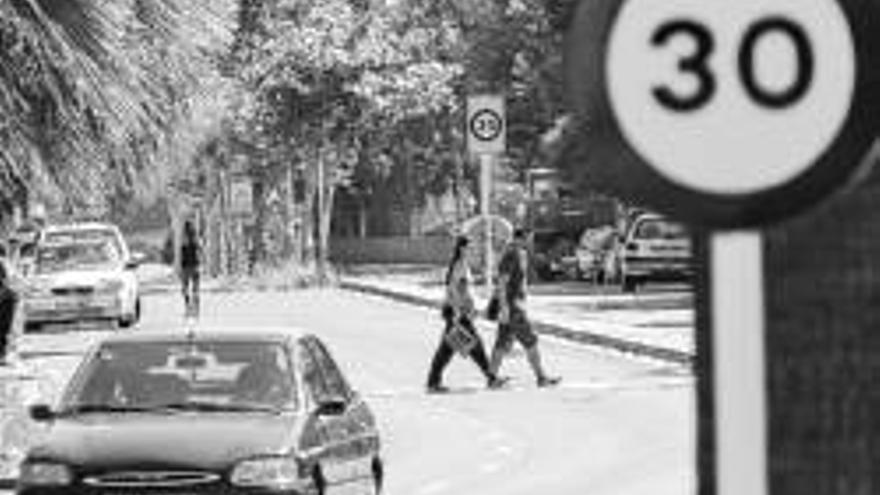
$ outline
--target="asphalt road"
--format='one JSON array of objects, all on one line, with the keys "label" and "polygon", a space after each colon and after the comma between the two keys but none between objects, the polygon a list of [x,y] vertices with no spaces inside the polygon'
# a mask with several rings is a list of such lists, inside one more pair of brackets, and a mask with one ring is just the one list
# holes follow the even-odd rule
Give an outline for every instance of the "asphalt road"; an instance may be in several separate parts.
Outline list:
[{"label": "asphalt road", "polygon": [[[203,299],[202,327],[220,324],[257,328],[267,326],[297,326],[321,335],[356,388],[366,396],[380,419],[387,465],[386,495],[437,495],[448,494],[521,495],[539,493],[559,495],[678,495],[695,493],[695,417],[693,381],[689,370],[665,363],[641,360],[544,337],[541,344],[547,367],[565,378],[562,385],[554,389],[538,389],[521,352],[512,353],[502,371],[513,378],[509,389],[488,391],[473,363],[456,358],[447,369],[445,382],[454,390],[448,395],[425,395],[423,388],[427,367],[440,332],[439,316],[430,310],[405,305],[374,297],[328,289],[286,293],[209,294]],[[91,331],[28,336],[22,347],[35,374],[54,377],[48,380],[32,380],[27,392],[5,397],[24,402],[49,398],[69,374],[85,345],[105,332]],[[144,320],[136,331],[182,326],[182,305],[175,294],[154,294],[144,300]],[[7,414],[3,449],[17,441]]]}]

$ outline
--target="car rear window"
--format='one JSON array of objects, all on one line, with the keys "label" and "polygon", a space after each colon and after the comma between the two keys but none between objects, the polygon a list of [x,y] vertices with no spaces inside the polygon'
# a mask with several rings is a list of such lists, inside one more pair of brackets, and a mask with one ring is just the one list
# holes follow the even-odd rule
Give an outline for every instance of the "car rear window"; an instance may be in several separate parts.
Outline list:
[{"label": "car rear window", "polygon": [[44,245],[38,248],[36,259],[36,272],[42,274],[77,269],[86,269],[103,267],[118,262],[119,254],[108,242],[77,242],[68,244],[52,245]]},{"label": "car rear window", "polygon": [[652,240],[677,239],[687,239],[687,232],[684,226],[680,224],[666,220],[660,219],[650,219],[639,222],[634,235],[635,239]]},{"label": "car rear window", "polygon": [[66,400],[65,407],[88,405],[103,405],[116,407],[153,408],[173,404],[197,404],[223,406],[252,406],[279,408],[295,408],[297,396],[289,356],[283,344],[268,342],[214,342],[208,341],[176,342],[143,342],[111,343],[103,346],[86,366],[77,386]]},{"label": "car rear window", "polygon": [[77,229],[50,231],[45,233],[43,240],[47,243],[70,243],[84,241],[104,240],[112,242],[114,247],[120,255],[123,251],[120,239],[115,230],[108,228],[93,228],[89,229]]}]

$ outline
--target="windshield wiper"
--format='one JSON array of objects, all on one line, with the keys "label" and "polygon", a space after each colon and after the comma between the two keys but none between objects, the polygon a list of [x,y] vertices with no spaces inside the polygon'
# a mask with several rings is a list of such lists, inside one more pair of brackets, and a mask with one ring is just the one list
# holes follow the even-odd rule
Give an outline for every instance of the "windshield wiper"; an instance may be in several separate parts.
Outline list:
[{"label": "windshield wiper", "polygon": [[136,412],[146,412],[152,409],[148,407],[129,405],[92,404],[77,404],[65,408],[58,412],[59,415],[67,415],[91,413],[113,413]]},{"label": "windshield wiper", "polygon": [[157,405],[152,409],[161,410],[171,410],[209,412],[260,412],[279,413],[285,410],[278,407],[266,405],[249,403],[235,404],[221,404],[212,402],[186,401],[187,402],[172,403]]}]

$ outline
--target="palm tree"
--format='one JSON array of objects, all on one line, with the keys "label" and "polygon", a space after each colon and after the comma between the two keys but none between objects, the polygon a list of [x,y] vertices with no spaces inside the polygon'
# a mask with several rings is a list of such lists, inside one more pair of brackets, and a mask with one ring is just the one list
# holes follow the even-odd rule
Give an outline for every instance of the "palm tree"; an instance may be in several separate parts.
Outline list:
[{"label": "palm tree", "polygon": [[144,158],[161,146],[162,132],[170,128],[183,105],[181,86],[192,79],[184,69],[188,64],[180,59],[197,55],[198,48],[180,37],[182,24],[199,18],[202,13],[188,6],[181,10],[167,0],[96,1],[92,0],[0,0],[0,212],[16,203],[22,204],[35,189],[54,188],[64,202],[76,205],[109,192],[109,187],[131,187],[136,182],[133,178],[149,164]]}]

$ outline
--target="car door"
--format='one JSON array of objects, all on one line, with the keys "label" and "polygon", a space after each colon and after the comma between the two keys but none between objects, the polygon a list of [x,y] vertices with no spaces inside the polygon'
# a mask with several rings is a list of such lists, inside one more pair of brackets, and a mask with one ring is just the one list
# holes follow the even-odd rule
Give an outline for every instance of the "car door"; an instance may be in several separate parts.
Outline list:
[{"label": "car door", "polygon": [[327,494],[339,495],[350,493],[362,494],[372,481],[372,444],[365,434],[371,422],[365,421],[365,405],[358,395],[352,390],[324,345],[316,338],[304,340],[304,348],[308,351],[320,377],[313,377],[314,389],[314,401],[316,405],[326,398],[342,398],[345,402],[344,411],[337,415],[326,415],[319,418],[318,423],[326,443],[320,464],[323,477],[327,483]]}]

